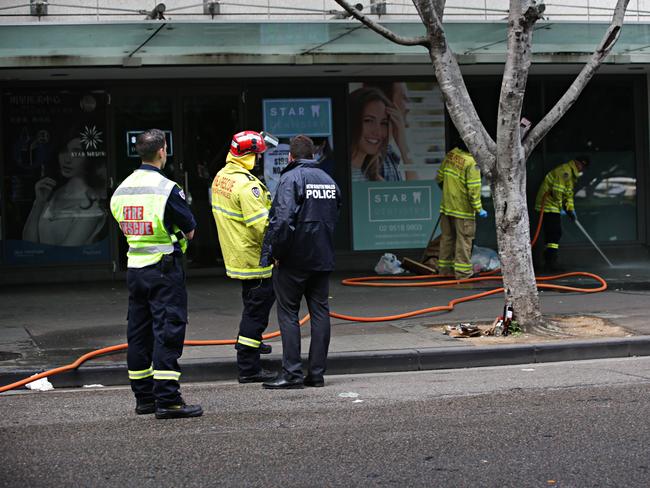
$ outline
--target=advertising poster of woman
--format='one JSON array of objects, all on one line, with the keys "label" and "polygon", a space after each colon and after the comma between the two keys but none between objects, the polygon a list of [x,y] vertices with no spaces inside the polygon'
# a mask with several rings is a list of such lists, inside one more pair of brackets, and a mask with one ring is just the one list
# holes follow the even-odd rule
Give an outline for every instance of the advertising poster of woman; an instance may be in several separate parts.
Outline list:
[{"label": "advertising poster of woman", "polygon": [[8,197],[7,202],[14,212],[13,220],[6,222],[6,234],[3,239],[5,263],[10,264],[47,264],[71,262],[103,262],[109,260],[107,221],[106,155],[105,142],[106,110],[104,93],[38,92],[7,93],[4,100],[6,111],[4,140]]},{"label": "advertising poster of woman", "polygon": [[349,87],[348,119],[350,150],[350,172],[353,206],[353,246],[355,250],[377,249],[384,250],[425,247],[437,216],[440,196],[435,181],[435,174],[445,154],[444,104],[436,82],[397,82],[351,83]]}]

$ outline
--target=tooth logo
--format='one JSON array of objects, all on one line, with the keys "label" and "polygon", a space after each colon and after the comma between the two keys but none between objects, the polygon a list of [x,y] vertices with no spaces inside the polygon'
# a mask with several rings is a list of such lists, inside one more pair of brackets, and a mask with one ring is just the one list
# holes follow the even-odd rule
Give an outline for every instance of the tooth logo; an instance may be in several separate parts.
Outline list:
[{"label": "tooth logo", "polygon": [[311,112],[312,118],[319,118],[320,116],[320,105],[311,105]]},{"label": "tooth logo", "polygon": [[421,200],[422,192],[418,191],[417,192],[413,192],[413,203],[416,204],[420,204],[421,202]]}]

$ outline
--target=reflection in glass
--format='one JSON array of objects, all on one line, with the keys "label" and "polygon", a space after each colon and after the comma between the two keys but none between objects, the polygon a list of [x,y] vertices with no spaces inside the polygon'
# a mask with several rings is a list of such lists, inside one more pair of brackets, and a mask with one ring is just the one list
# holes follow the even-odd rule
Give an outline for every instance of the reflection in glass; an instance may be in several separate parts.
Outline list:
[{"label": "reflection in glass", "polygon": [[39,179],[35,185],[35,199],[23,230],[23,239],[36,243],[63,246],[78,246],[91,244],[101,240],[106,221],[106,202],[103,173],[106,167],[98,168],[95,164],[95,159],[87,156],[79,137],[74,137],[58,152],[58,170],[56,174]]}]

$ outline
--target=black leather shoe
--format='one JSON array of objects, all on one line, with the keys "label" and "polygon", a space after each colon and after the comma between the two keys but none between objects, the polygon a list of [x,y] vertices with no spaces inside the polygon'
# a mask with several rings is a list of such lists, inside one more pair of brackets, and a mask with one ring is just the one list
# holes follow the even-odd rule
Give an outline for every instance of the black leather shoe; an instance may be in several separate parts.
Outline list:
[{"label": "black leather shoe", "polygon": [[239,383],[248,383],[263,382],[272,380],[276,378],[277,374],[271,371],[265,369],[261,369],[258,373],[251,375],[240,375],[238,379]]},{"label": "black leather shoe", "polygon": [[322,376],[318,377],[306,376],[304,380],[304,385],[310,387],[324,387],[324,379]]},{"label": "black leather shoe", "polygon": [[158,406],[155,411],[155,417],[158,419],[166,419],[183,418],[198,417],[202,415],[203,411],[200,405],[187,405],[183,403],[176,405],[171,405],[163,407]]},{"label": "black leather shoe", "polygon": [[281,375],[279,375],[275,380],[271,381],[264,382],[262,386],[266,389],[300,389],[304,388],[303,379],[296,379],[288,380]]},{"label": "black leather shoe", "polygon": [[153,414],[156,410],[155,401],[151,400],[152,401],[137,401],[135,410],[136,414],[140,415]]},{"label": "black leather shoe", "polygon": [[261,343],[259,350],[260,354],[270,354],[272,351],[272,346],[268,344],[264,343]]}]

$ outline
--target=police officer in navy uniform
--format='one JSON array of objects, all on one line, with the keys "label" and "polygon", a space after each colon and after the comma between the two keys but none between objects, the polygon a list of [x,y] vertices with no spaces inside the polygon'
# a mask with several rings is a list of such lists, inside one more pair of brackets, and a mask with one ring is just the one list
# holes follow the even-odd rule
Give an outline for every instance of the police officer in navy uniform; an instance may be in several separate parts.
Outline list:
[{"label": "police officer in navy uniform", "polygon": [[[289,164],[282,172],[269,215],[269,224],[262,247],[261,266],[273,262],[273,283],[276,295],[278,320],[281,332],[283,351],[282,370],[275,380],[264,382],[263,387],[269,389],[291,389],[306,386],[323,387],[330,336],[330,326],[328,296],[329,292],[329,277],[334,268],[334,253],[333,236],[341,204],[340,190],[331,177],[318,167],[318,163],[314,159],[314,143],[308,136],[298,135],[290,141]],[[305,296],[311,319],[311,338],[307,376],[303,376],[300,351],[301,345],[299,318],[300,301]]]},{"label": "police officer in navy uniform", "polygon": [[141,166],[122,182],[111,198],[111,211],[127,240],[128,246],[127,282],[129,293],[128,322],[127,334],[128,344],[127,360],[129,379],[136,398],[136,414],[154,414],[159,419],[197,417],[203,414],[201,406],[185,404],[180,393],[179,380],[181,372],[178,360],[182,354],[187,318],[187,296],[182,258],[187,246],[187,241],[193,238],[196,222],[185,199],[182,189],[174,182],[166,178],[162,172],[167,160],[167,148],[164,131],[151,129],[139,135],[136,142],[136,150],[142,160]]}]

